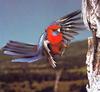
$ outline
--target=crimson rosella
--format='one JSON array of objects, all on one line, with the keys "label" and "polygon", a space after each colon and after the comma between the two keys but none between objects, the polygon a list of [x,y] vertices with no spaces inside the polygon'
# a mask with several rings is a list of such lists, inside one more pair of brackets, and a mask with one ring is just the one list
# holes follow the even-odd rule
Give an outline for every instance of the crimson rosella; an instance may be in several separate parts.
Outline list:
[{"label": "crimson rosella", "polygon": [[32,62],[42,59],[43,57],[47,57],[49,62],[52,66],[52,67],[56,67],[56,66],[54,58],[55,55],[59,55],[62,56],[66,47],[70,44],[69,43],[74,37],[76,35],[80,32],[78,31],[81,30],[85,27],[83,27],[83,23],[81,17],[81,12],[82,11],[78,10],[76,11],[75,11],[71,13],[66,15],[67,16],[62,17],[56,21],[55,21],[47,27],[41,36],[39,40],[39,42],[37,46],[35,45],[28,44],[20,42],[14,41],[9,41],[9,43],[8,43],[2,48],[4,53],[4,54],[9,55],[14,57],[15,59],[11,60],[14,62]]}]

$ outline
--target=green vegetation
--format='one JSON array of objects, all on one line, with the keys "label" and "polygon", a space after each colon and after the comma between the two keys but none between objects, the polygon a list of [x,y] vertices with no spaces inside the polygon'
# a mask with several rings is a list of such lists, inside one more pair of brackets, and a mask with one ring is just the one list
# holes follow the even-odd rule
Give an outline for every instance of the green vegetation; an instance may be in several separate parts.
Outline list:
[{"label": "green vegetation", "polygon": [[61,70],[62,70],[62,72],[59,84],[58,85],[58,91],[56,92],[86,92],[86,91],[85,87],[87,83],[86,68],[85,62],[86,58],[87,46],[87,42],[86,40],[84,41],[76,42],[72,43],[66,51],[62,58],[57,58],[57,67],[58,68],[54,69],[48,64],[48,61],[44,60],[40,61],[42,62],[28,63],[10,63],[11,57],[5,56],[0,54],[0,92],[54,92],[54,86],[57,72]]}]

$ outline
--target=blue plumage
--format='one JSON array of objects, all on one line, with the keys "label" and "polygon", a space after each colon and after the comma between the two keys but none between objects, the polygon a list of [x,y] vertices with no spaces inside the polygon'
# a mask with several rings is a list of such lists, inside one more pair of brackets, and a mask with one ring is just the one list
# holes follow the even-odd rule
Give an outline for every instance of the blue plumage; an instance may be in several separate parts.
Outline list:
[{"label": "blue plumage", "polygon": [[9,42],[4,48],[3,46],[4,54],[9,55],[14,57],[16,58],[11,61],[14,62],[34,62],[38,60],[43,58],[43,52],[42,54],[43,48],[43,39],[44,41],[46,34],[45,36],[45,32],[41,35],[38,45],[33,45],[20,42],[14,41],[9,41]]}]

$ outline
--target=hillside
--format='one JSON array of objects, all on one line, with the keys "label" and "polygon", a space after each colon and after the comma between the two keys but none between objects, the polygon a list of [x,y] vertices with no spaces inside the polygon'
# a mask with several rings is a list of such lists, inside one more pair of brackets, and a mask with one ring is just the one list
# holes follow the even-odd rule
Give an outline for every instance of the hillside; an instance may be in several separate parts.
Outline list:
[{"label": "hillside", "polygon": [[[84,41],[76,42],[72,43],[66,51],[63,57],[61,58],[57,58],[57,67],[58,68],[54,69],[49,65],[47,60],[41,60],[41,62],[29,63],[10,63],[11,57],[6,56],[2,55],[0,57],[0,92],[3,90],[5,90],[1,92],[53,92],[53,89],[57,72],[61,70],[62,70],[62,73],[59,84],[58,92],[85,92],[85,86],[87,82],[85,62],[86,58],[87,46],[87,42],[86,40]],[[19,91],[21,90],[29,90],[27,91]]]},{"label": "hillside", "polygon": [[[73,63],[75,63],[75,65],[77,65],[79,63],[79,66],[80,65],[84,65],[83,58],[85,59],[86,54],[87,50],[87,40],[83,40],[85,41],[75,42],[71,44],[70,45],[66,50],[63,56],[58,58],[57,59],[58,62],[61,63],[65,64],[70,62],[69,61],[73,58],[78,58],[78,60],[81,59],[83,60],[79,60],[81,61],[79,62],[76,60],[75,62],[73,60],[69,63]],[[12,58],[1,54],[3,52],[0,52],[0,59],[1,63],[3,60],[4,64],[5,62],[9,62],[11,59]],[[46,61],[47,60],[39,62],[38,61],[34,63],[35,65],[38,64],[47,64],[45,63]],[[60,61],[62,62],[59,62]]]}]

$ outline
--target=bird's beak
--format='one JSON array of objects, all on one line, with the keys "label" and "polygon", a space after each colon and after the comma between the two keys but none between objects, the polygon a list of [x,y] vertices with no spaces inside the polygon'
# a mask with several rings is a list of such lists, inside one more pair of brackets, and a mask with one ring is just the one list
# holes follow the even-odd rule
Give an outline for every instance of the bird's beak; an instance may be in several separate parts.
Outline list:
[{"label": "bird's beak", "polygon": [[56,30],[58,31],[59,32],[60,32],[60,28]]}]

